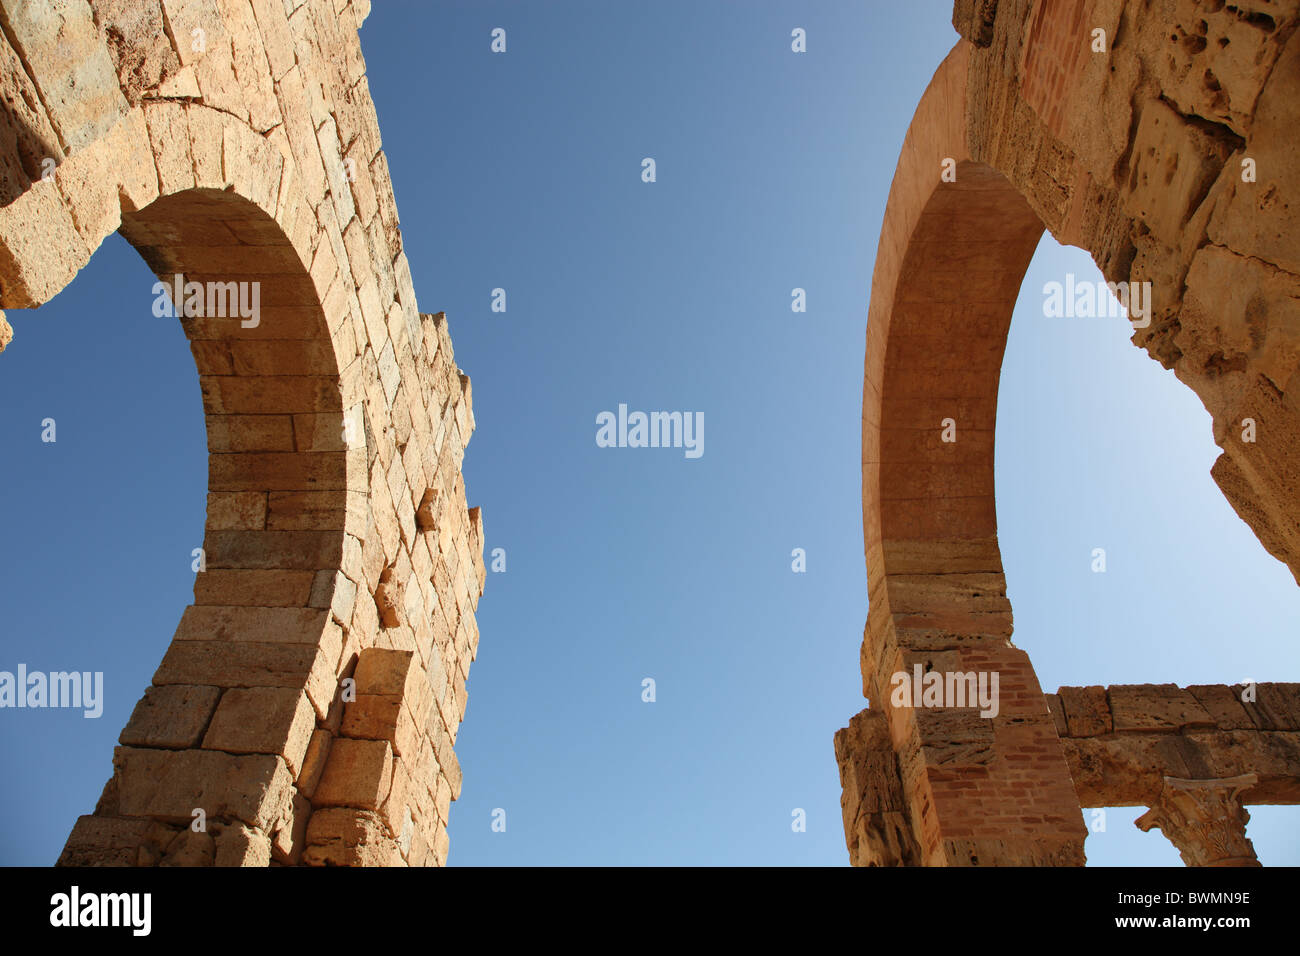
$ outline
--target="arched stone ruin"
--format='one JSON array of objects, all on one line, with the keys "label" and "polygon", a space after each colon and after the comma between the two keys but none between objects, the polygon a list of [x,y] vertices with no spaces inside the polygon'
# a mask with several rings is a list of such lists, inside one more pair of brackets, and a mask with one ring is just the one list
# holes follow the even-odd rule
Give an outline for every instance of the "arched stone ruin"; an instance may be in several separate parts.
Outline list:
[{"label": "arched stone ruin", "polygon": [[[871,705],[835,736],[850,861],[860,865],[1056,865],[1084,863],[1082,806],[1148,806],[1138,826],[1160,828],[1190,865],[1256,865],[1244,803],[1300,803],[1300,685],[1072,687],[1044,696],[1027,655],[1011,643],[1012,621],[997,539],[992,457],[999,374],[1010,317],[1026,267],[1043,230],[1090,253],[1109,282],[1150,282],[1151,313],[1135,323],[1134,341],[1195,391],[1211,414],[1221,454],[1211,474],[1268,551],[1300,577],[1300,250],[1293,219],[1300,162],[1292,145],[1300,114],[1300,5],[1291,0],[1196,3],[1189,0],[957,0],[953,21],[962,37],[933,77],[907,133],[888,201],[872,283],[863,397],[863,515],[870,607],[862,648],[863,693]],[[977,708],[889,706],[891,678],[920,674],[1000,673],[1000,712],[986,719]],[[962,435],[955,443],[941,437],[945,419]]]},{"label": "arched stone ruin", "polygon": [[[482,518],[467,506],[460,464],[474,426],[469,381],[455,363],[445,317],[419,313],[357,32],[371,4],[325,0],[4,0],[0,194],[0,307],[39,307],[68,283],[109,233],[121,231],[168,288],[218,290],[181,319],[199,372],[210,452],[205,562],[171,645],[120,738],[110,778],[93,813],[77,819],[59,862],[74,865],[430,865],[446,861],[448,812],[462,785],[454,745],[466,704],[465,681],[479,641],[474,613],[484,583]],[[257,316],[234,311],[223,294],[256,290]]]},{"label": "arched stone ruin", "polygon": [[[426,865],[446,862],[448,808],[461,786],[454,748],[478,637],[474,614],[484,581],[482,518],[467,506],[460,464],[473,427],[469,382],[456,366],[444,316],[419,313],[357,34],[370,0],[0,0],[0,308],[36,308],[64,288],[108,234],[120,230],[163,280],[261,292],[256,325],[206,309],[182,320],[200,373],[210,454],[205,566],[163,661],[122,734],[111,777],[94,812],[76,821],[61,864]],[[1300,121],[1300,0],[956,0],[953,22],[962,36],[922,99],[903,148],[881,235],[868,322],[863,411],[863,515],[871,607],[860,661],[869,707],[836,736],[848,849],[854,864],[1082,864],[1082,805],[1140,805],[1193,865],[1253,863],[1242,805],[1300,800],[1300,694],[1296,685],[1261,684],[1248,702],[1240,688],[1153,686],[1040,689],[1026,653],[1014,647],[995,527],[993,442],[999,370],[1012,304],[1041,231],[1089,251],[1109,281],[1150,281],[1154,311],[1134,340],[1202,397],[1223,450],[1212,475],[1266,548],[1300,577],[1300,310],[1300,249],[1292,223],[1299,158],[1290,144]],[[917,666],[945,672],[999,671],[1001,714],[883,707],[890,674]],[[939,441],[944,418],[961,428],[961,442]],[[0,312],[0,350],[12,335]]]}]

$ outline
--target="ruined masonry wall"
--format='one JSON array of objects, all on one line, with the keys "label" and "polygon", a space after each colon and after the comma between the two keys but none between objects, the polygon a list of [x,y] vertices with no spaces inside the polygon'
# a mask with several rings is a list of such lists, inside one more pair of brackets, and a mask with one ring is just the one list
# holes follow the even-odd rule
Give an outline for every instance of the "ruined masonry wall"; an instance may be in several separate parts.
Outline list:
[{"label": "ruined masonry wall", "polygon": [[[1089,252],[1108,280],[1149,288],[1149,325],[1135,324],[1134,341],[1195,391],[1213,418],[1213,437],[1223,450],[1211,474],[1267,550],[1300,576],[1300,241],[1293,224],[1300,178],[1293,141],[1300,117],[1300,0],[955,0],[952,22],[962,37],[937,70],[919,103],[900,153],[878,245],[867,325],[863,399],[863,521],[869,610],[860,659],[864,695],[875,708],[837,735],[848,845],[854,860],[950,865],[1082,865],[1085,833],[1071,759],[1086,748],[1062,739],[1027,655],[1012,644],[1013,625],[998,541],[993,465],[999,375],[1010,315],[1041,231]],[[1242,800],[1285,791],[1285,782],[1193,771],[1215,766],[1213,742],[1178,734],[1151,741],[1153,766],[1176,770],[1149,817],[1197,865],[1248,865],[1255,857],[1245,844]],[[1008,699],[997,716],[985,721],[968,708],[892,708],[885,692],[892,674],[917,666],[941,672],[997,671]],[[1234,821],[1215,841],[1197,843],[1206,820]],[[1287,766],[1287,757],[1256,753],[1260,768]],[[963,439],[944,443],[939,426],[951,419]],[[1162,759],[1169,747],[1179,747],[1180,761]],[[887,742],[893,766],[875,746]]]},{"label": "ruined masonry wall", "polygon": [[[111,776],[93,813],[77,819],[59,863],[100,865],[439,865],[448,858],[447,817],[462,784],[454,746],[466,706],[466,680],[479,643],[474,611],[485,580],[481,514],[467,507],[461,464],[474,425],[469,380],[456,366],[445,317],[419,313],[358,36],[370,0],[0,0],[0,308],[36,308],[69,283],[106,236],[119,229],[160,277],[259,284],[262,314],[255,328],[217,314],[182,318],[199,373],[210,451],[205,569],[157,673],[120,737]],[[13,334],[0,312],[0,348]]]},{"label": "ruined masonry wall", "polygon": [[1253,685],[1193,685],[1182,689],[1175,684],[1065,687],[1046,697],[1065,750],[1082,807],[1153,806],[1163,790],[1165,776],[1187,779],[1225,779],[1253,773],[1258,780],[1241,794],[1244,804],[1300,804],[1300,683],[1260,683]]},{"label": "ruined masonry wall", "polygon": [[[1134,685],[1063,687],[1045,699],[1057,727],[1081,807],[1161,806],[1168,795],[1167,777],[1210,785],[1246,778],[1235,796],[1236,804],[1300,804],[1300,683],[1261,683],[1254,685]],[[883,709],[866,709],[835,735],[835,748],[842,789],[841,802],[847,846],[852,866],[920,865],[922,859],[909,822],[904,784]],[[1204,827],[1193,843],[1208,843]],[[1165,835],[1176,842],[1187,835],[1173,832]]]},{"label": "ruined masonry wall", "polygon": [[[1294,225],[1300,205],[1300,158],[1293,146],[1300,120],[1300,0],[1236,0],[1232,3],[1179,0],[956,0],[953,23],[972,44],[967,97],[968,139],[972,157],[998,169],[1018,188],[1057,240],[1089,250],[1109,281],[1151,282],[1153,305],[1150,325],[1136,330],[1132,340],[1195,391],[1213,418],[1213,438],[1224,451],[1211,470],[1223,493],[1268,550],[1300,577],[1300,239]],[[1106,52],[1094,52],[1095,30],[1104,31]]]}]

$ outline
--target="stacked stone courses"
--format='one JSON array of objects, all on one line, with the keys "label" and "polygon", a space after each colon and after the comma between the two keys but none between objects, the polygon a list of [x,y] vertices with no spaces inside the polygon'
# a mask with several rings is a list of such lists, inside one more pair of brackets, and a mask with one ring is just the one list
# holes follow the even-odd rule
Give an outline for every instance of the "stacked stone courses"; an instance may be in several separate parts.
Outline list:
[{"label": "stacked stone courses", "polygon": [[[1081,865],[1086,833],[1082,806],[1146,805],[1140,827],[1159,827],[1191,865],[1255,865],[1246,836],[1244,802],[1296,802],[1291,685],[1260,684],[1253,704],[1225,688],[1091,688],[1044,696],[1027,654],[1016,646],[998,539],[993,466],[999,377],[1012,309],[1042,232],[1089,252],[1109,283],[1150,283],[1150,310],[1132,340],[1194,390],[1210,413],[1221,454],[1210,473],[1261,544],[1300,580],[1300,242],[1294,222],[1300,203],[1300,160],[1294,146],[1300,115],[1300,0],[956,0],[952,21],[961,37],[928,86],[904,140],[880,235],[867,324],[862,415],[863,520],[869,608],[860,659],[867,708],[835,736],[850,861],[864,865]],[[917,668],[942,674],[997,672],[1001,678],[1001,710],[986,720],[973,707],[890,707],[890,678]],[[957,438],[941,438],[947,421]]]},{"label": "stacked stone courses", "polygon": [[[1,0],[0,307],[38,307],[68,284],[108,234],[120,230],[162,281],[256,283],[261,295],[257,322],[203,313],[181,318],[199,374],[210,455],[203,571],[164,658],[121,735],[110,778],[93,812],[78,819],[58,862],[68,865],[441,865],[447,860],[449,803],[460,794],[461,774],[453,746],[466,710],[466,681],[479,644],[475,612],[485,579],[482,515],[467,506],[461,465],[474,425],[469,380],[456,365],[445,316],[419,312],[358,35],[369,0]],[[0,314],[0,348],[12,337]]]},{"label": "stacked stone courses", "polygon": [[[468,506],[461,465],[474,425],[469,380],[456,365],[445,316],[419,312],[359,40],[370,0],[0,0],[0,309],[36,308],[64,289],[109,234],[121,232],[161,280],[258,288],[257,321],[201,311],[181,318],[199,374],[209,453],[207,521],[193,601],[121,736],[99,804],[75,822],[59,862],[68,865],[441,865],[448,859],[447,814],[462,785],[456,751],[484,581],[482,516]],[[849,859],[861,865],[1082,865],[1086,806],[1148,806],[1138,825],[1160,828],[1190,865],[1254,865],[1244,805],[1300,800],[1297,685],[1065,687],[1045,695],[1026,652],[1016,646],[997,533],[993,463],[998,384],[1011,311],[1042,231],[1089,252],[1108,281],[1151,283],[1151,316],[1133,340],[1201,397],[1222,452],[1210,473],[1265,549],[1300,578],[1300,169],[1300,0],[955,0],[952,21],[961,37],[926,90],[904,141],[881,232],[867,323],[862,414],[863,521],[869,607],[859,662],[868,706],[835,736]],[[1000,711],[888,707],[891,674],[926,671],[1000,674]],[[14,334],[0,311],[0,351]],[[959,439],[939,438],[951,418]]]}]

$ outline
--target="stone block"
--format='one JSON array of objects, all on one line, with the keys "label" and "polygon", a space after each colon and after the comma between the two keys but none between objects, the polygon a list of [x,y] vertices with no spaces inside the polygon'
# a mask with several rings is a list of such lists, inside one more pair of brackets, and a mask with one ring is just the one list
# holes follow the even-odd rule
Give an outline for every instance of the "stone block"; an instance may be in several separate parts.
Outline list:
[{"label": "stone block", "polygon": [[298,777],[315,725],[315,713],[305,693],[295,688],[235,688],[225,691],[203,739],[202,748],[240,754],[276,754],[282,756],[294,777]]},{"label": "stone block", "polygon": [[106,134],[119,117],[129,110],[119,85],[116,68],[100,35],[91,6],[78,0],[44,0],[38,3],[7,3],[0,7],[0,21],[29,75],[34,79],[44,106],[63,146],[71,152],[84,147]]},{"label": "stone block", "polygon": [[1096,736],[1109,733],[1115,729],[1105,688],[1098,686],[1084,687],[1063,687],[1058,690],[1058,695],[1065,718],[1068,736],[1075,737]]},{"label": "stone block", "polygon": [[271,860],[271,843],[269,837],[260,830],[241,825],[225,826],[214,836],[215,850],[215,865],[219,867],[267,867]]},{"label": "stone block", "polygon": [[128,746],[179,749],[196,747],[215,710],[220,693],[219,687],[177,685],[149,687],[135,707],[130,719],[119,737],[119,743]]},{"label": "stone block", "polygon": [[303,853],[302,863],[314,866],[386,866],[403,865],[400,849],[396,840],[389,836],[385,825],[376,812],[344,808],[327,808],[314,811],[306,832],[306,847]]},{"label": "stone block", "polygon": [[393,754],[388,741],[339,738],[333,742],[323,775],[312,797],[313,804],[316,808],[337,806],[376,810],[380,807],[387,796],[391,782]]},{"label": "stone block", "polygon": [[1214,721],[1193,695],[1174,684],[1152,685],[1116,685],[1108,690],[1115,733],[1142,731],[1176,731],[1190,727],[1215,727]]},{"label": "stone block", "polygon": [[203,810],[208,819],[230,818],[264,829],[284,812],[284,807],[291,798],[291,777],[281,758],[268,755],[235,756],[219,752],[198,750],[170,751],[118,747],[113,757],[120,815],[127,817],[150,818],[173,824],[190,825],[196,809]]}]

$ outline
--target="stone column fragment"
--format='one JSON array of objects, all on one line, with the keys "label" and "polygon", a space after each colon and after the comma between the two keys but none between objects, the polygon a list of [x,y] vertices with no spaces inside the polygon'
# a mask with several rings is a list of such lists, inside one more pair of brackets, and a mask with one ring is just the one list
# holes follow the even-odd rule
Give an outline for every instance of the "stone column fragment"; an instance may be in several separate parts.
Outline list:
[{"label": "stone column fragment", "polygon": [[1177,847],[1186,866],[1232,867],[1261,866],[1245,830],[1250,815],[1241,802],[1240,793],[1258,782],[1257,775],[1250,773],[1230,778],[1197,780],[1164,777],[1165,785],[1155,805],[1134,822],[1144,832],[1157,827]]}]

